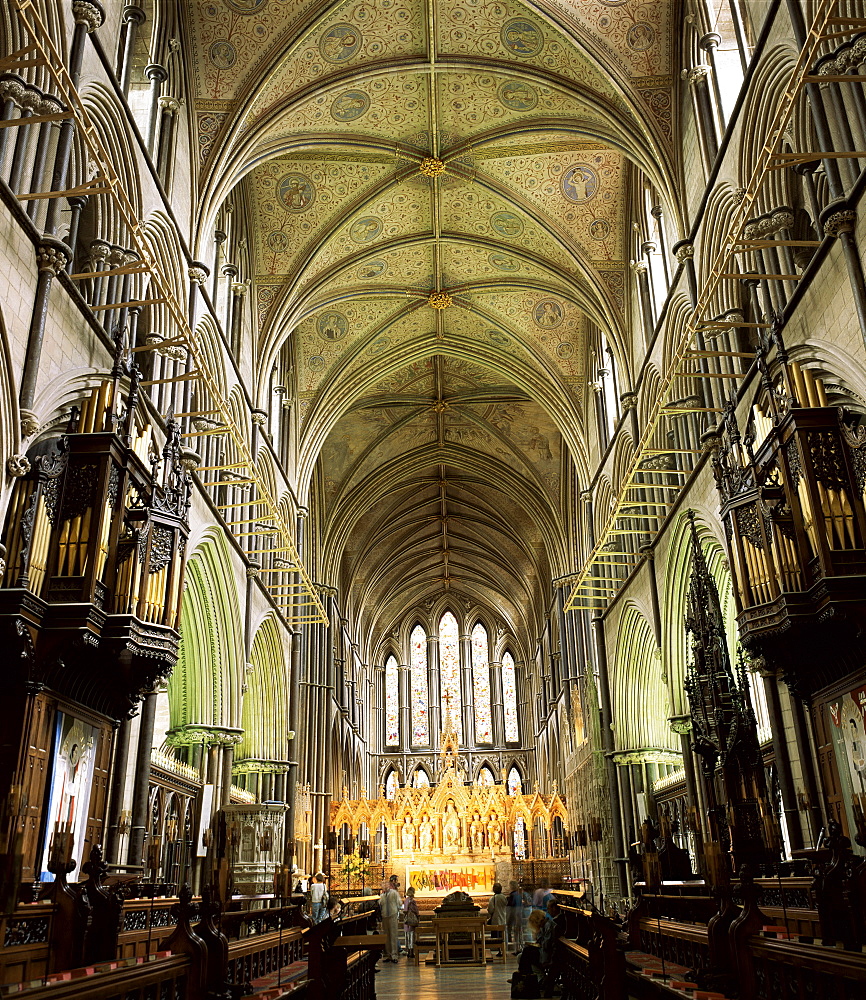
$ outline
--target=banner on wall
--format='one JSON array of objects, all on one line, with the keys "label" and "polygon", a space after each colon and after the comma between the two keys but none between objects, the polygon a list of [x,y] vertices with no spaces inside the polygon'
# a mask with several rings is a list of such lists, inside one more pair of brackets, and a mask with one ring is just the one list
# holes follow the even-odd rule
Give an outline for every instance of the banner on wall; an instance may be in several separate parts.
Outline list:
[{"label": "banner on wall", "polygon": [[866,687],[860,687],[846,694],[840,699],[827,705],[833,726],[840,731],[840,738],[836,741],[844,752],[844,761],[838,761],[842,770],[847,763],[847,770],[854,795],[866,796]]},{"label": "banner on wall", "polygon": [[49,794],[49,801],[40,876],[40,881],[53,881],[54,877],[47,869],[52,836],[56,830],[63,828],[73,834],[72,857],[79,865],[88,858],[91,845],[86,842],[88,815],[99,729],[63,712],[57,712],[54,748]]},{"label": "banner on wall", "polygon": [[405,887],[414,887],[417,896],[439,896],[458,890],[470,893],[490,893],[496,878],[495,864],[431,865],[407,865]]}]

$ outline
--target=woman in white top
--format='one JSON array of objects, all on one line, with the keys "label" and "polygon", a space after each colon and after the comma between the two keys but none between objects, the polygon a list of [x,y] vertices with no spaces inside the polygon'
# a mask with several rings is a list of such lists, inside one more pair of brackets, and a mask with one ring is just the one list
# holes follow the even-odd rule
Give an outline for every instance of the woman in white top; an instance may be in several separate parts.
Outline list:
[{"label": "woman in white top", "polygon": [[326,918],[328,898],[325,882],[327,877],[322,873],[318,873],[315,878],[310,890],[311,904],[311,914],[313,922],[317,924]]}]

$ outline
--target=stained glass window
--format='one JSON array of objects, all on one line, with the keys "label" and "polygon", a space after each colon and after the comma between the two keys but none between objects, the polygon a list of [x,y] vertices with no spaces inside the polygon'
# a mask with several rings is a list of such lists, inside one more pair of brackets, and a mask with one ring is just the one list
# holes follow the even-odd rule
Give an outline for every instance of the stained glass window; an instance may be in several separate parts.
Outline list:
[{"label": "stained glass window", "polygon": [[520,774],[516,767],[512,767],[509,772],[507,780],[508,792],[509,795],[517,795],[522,794],[522,779]]},{"label": "stained glass window", "polygon": [[414,787],[419,788],[430,787],[430,779],[425,769],[420,767],[415,772],[413,776],[413,781],[412,783]]},{"label": "stained glass window", "polygon": [[399,782],[396,771],[392,770],[391,769],[386,780],[385,789],[386,799],[392,801],[396,798],[396,794],[399,787]]},{"label": "stained glass window", "polygon": [[440,678],[441,682],[442,715],[443,725],[449,704],[453,726],[460,740],[462,739],[461,712],[459,633],[457,620],[451,612],[446,612],[439,621]]},{"label": "stained glass window", "polygon": [[411,631],[410,640],[412,734],[412,743],[416,745],[429,743],[428,709],[427,646],[427,633],[420,624]]},{"label": "stained glass window", "polygon": [[479,622],[474,627],[471,638],[473,684],[476,743],[493,743],[492,724],[488,634],[484,626]]},{"label": "stained glass window", "polygon": [[519,860],[526,858],[526,828],[524,819],[520,816],[515,823],[513,836],[514,846],[514,857]]},{"label": "stained glass window", "polygon": [[493,773],[490,768],[485,765],[479,771],[477,781],[478,786],[491,786],[495,784],[495,779]]},{"label": "stained glass window", "polygon": [[385,724],[386,746],[394,746],[399,744],[399,685],[397,661],[393,655],[387,659],[385,666]]},{"label": "stained glass window", "polygon": [[511,653],[507,652],[503,655],[502,664],[502,675],[504,714],[504,726],[506,742],[519,742],[519,731],[517,709],[517,701],[515,663]]}]

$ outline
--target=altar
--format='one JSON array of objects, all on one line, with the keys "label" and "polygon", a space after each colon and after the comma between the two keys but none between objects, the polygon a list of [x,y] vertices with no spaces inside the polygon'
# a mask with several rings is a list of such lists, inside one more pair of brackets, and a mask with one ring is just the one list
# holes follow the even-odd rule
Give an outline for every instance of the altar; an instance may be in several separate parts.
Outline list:
[{"label": "altar", "polygon": [[504,778],[499,784],[470,784],[466,779],[457,737],[447,711],[436,784],[424,787],[397,787],[388,798],[384,786],[375,800],[367,797],[363,789],[359,799],[349,799],[347,792],[331,806],[331,826],[339,838],[369,845],[372,861],[387,862],[405,879],[404,887],[413,886],[418,896],[439,895],[459,889],[471,894],[490,893],[496,881],[506,885],[511,876],[511,861],[529,856],[530,831],[553,831],[555,826],[564,829],[567,819],[565,802],[555,788],[552,795],[541,795],[536,787],[532,794],[509,794]]}]

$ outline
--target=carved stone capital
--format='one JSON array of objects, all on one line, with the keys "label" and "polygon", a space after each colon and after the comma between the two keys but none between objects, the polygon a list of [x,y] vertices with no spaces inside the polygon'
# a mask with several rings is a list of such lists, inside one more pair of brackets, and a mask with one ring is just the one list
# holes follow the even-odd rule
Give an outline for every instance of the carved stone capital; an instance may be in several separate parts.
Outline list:
[{"label": "carved stone capital", "polygon": [[[44,95],[40,101],[36,113],[39,115],[51,115],[59,113],[65,110],[64,106],[60,100],[51,95]],[[60,123],[54,123],[59,125]]]},{"label": "carved stone capital", "polygon": [[25,455],[19,454],[10,456],[7,460],[6,465],[7,472],[9,476],[15,478],[22,477],[28,474],[31,468],[30,460]]},{"label": "carved stone capital", "polygon": [[146,13],[141,7],[133,5],[128,5],[124,7],[122,14],[122,19],[124,23],[134,23],[139,25],[145,22],[146,18]]},{"label": "carved stone capital", "polygon": [[169,95],[164,95],[159,98],[158,103],[163,112],[171,114],[177,113],[180,109],[180,101],[176,98]]},{"label": "carved stone capital", "polygon": [[42,101],[42,93],[33,87],[28,87],[22,97],[21,102],[22,108],[34,115],[38,114]]},{"label": "carved stone capital", "polygon": [[638,403],[638,393],[634,391],[628,391],[620,394],[620,401],[624,412],[631,410],[636,408]]},{"label": "carved stone capital", "polygon": [[251,413],[251,418],[252,422],[255,426],[262,427],[266,425],[268,417],[268,415],[266,411],[259,409],[254,409]]},{"label": "carved stone capital", "polygon": [[687,81],[689,85],[694,86],[701,82],[706,80],[709,72],[709,66],[705,65],[699,65],[687,70],[683,70],[681,75],[683,79]]},{"label": "carved stone capital", "polygon": [[73,256],[72,250],[61,240],[44,235],[37,249],[37,267],[40,272],[47,271],[56,274],[65,269],[67,265]]},{"label": "carved stone capital", "polygon": [[203,284],[210,275],[210,270],[208,266],[202,262],[198,261],[192,261],[188,269],[188,276],[191,282],[198,284]]},{"label": "carved stone capital", "polygon": [[856,211],[849,209],[834,212],[825,218],[823,224],[823,228],[825,235],[829,235],[834,237],[838,237],[844,233],[850,233],[854,231],[856,224]]},{"label": "carved stone capital", "polygon": [[168,73],[165,67],[160,64],[154,63],[146,66],[144,71],[146,76],[151,83],[156,82],[161,83],[166,81],[168,77]]},{"label": "carved stone capital", "polygon": [[36,434],[39,429],[40,424],[36,413],[28,409],[21,409],[20,416],[21,433],[23,438],[29,438]]},{"label": "carved stone capital", "polygon": [[19,107],[22,105],[24,96],[28,91],[28,87],[24,80],[16,75],[10,75],[5,76],[0,82],[0,95],[5,99],[10,99],[16,103]]},{"label": "carved stone capital", "polygon": [[246,569],[246,575],[248,579],[255,579],[259,577],[261,572],[261,567],[259,563],[254,561],[250,561]]},{"label": "carved stone capital", "polygon": [[200,465],[202,460],[199,454],[192,449],[188,448],[182,448],[180,458],[180,463],[187,472],[193,472]]},{"label": "carved stone capital", "polygon": [[239,272],[239,268],[235,263],[227,262],[222,265],[220,273],[224,277],[232,278],[232,279],[236,278]]},{"label": "carved stone capital", "polygon": [[73,17],[76,25],[81,24],[85,25],[89,34],[100,27],[105,21],[105,12],[103,6],[98,0],[73,0],[72,7]]},{"label": "carved stone capital", "polygon": [[677,261],[681,263],[694,257],[694,244],[687,240],[684,240],[677,243],[673,246],[672,251]]},{"label": "carved stone capital", "polygon": [[708,51],[712,51],[718,47],[722,41],[722,36],[716,32],[709,32],[700,38],[698,43],[701,49]]},{"label": "carved stone capital", "polygon": [[249,289],[247,282],[233,282],[231,285],[232,294],[238,297],[242,297],[246,295]]},{"label": "carved stone capital", "polygon": [[580,491],[579,496],[580,502],[584,503],[588,503],[592,501],[593,497],[592,491],[587,489]]},{"label": "carved stone capital", "polygon": [[642,260],[632,260],[630,263],[630,268],[635,274],[639,276],[648,272],[648,266],[646,261]]},{"label": "carved stone capital", "polygon": [[681,735],[686,735],[692,730],[692,721],[690,716],[686,715],[669,717],[669,724],[672,731]]}]

